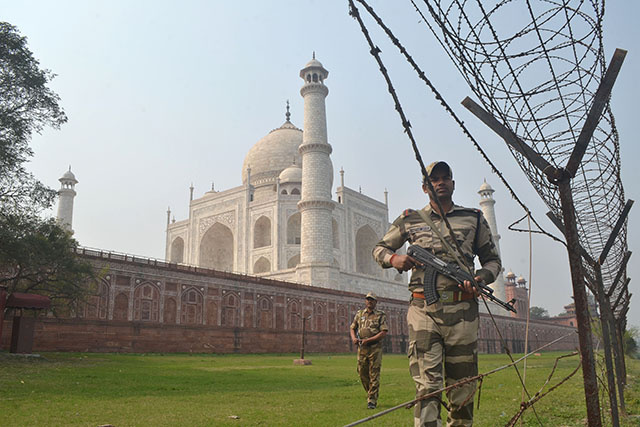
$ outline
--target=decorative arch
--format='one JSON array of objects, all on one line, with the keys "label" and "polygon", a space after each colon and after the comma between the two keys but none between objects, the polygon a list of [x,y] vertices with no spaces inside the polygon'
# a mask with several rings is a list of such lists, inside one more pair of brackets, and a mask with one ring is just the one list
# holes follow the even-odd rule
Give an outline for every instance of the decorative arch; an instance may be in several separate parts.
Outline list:
[{"label": "decorative arch", "polygon": [[288,218],[287,225],[287,244],[294,244],[299,245],[301,242],[301,216],[299,212],[296,212]]},{"label": "decorative arch", "polygon": [[261,216],[255,223],[254,227],[253,244],[254,248],[259,248],[269,246],[271,245],[271,220],[265,216]]},{"label": "decorative arch", "polygon": [[294,330],[301,329],[302,325],[301,318],[301,312],[302,306],[301,302],[295,300],[291,300],[287,306],[287,318],[289,327],[288,329]]},{"label": "decorative arch", "polygon": [[222,326],[233,327],[240,326],[240,309],[240,297],[237,293],[233,292],[228,292],[223,296],[222,307],[222,317],[221,322]]},{"label": "decorative arch", "polygon": [[288,260],[287,264],[287,268],[295,268],[300,262],[300,254],[296,254]]},{"label": "decorative arch", "polygon": [[259,328],[267,329],[273,327],[273,305],[270,299],[266,296],[258,299],[257,307],[258,313],[257,319]]},{"label": "decorative arch", "polygon": [[123,293],[120,293],[116,295],[114,302],[114,308],[113,319],[116,320],[124,320],[124,321],[128,320],[128,311],[129,299],[127,294]]},{"label": "decorative arch", "polygon": [[293,188],[290,193],[292,195],[299,195],[301,194],[299,189],[297,188]]},{"label": "decorative arch", "polygon": [[339,305],[337,309],[338,330],[341,331],[346,330],[348,326],[348,319],[347,310],[345,306],[341,305]]},{"label": "decorative arch", "polygon": [[376,275],[379,273],[377,264],[375,262],[372,255],[372,251],[378,240],[377,236],[373,229],[368,225],[365,225],[359,229],[356,234],[356,272],[371,275]]},{"label": "decorative arch", "polygon": [[158,322],[159,320],[160,292],[156,285],[149,282],[144,282],[136,287],[134,291],[133,321],[141,321]]},{"label": "decorative arch", "polygon": [[196,287],[189,287],[182,292],[181,299],[181,324],[203,324],[203,295]]},{"label": "decorative arch", "polygon": [[101,278],[96,284],[96,293],[89,296],[85,306],[85,318],[90,319],[107,319],[108,314],[109,290],[110,288],[108,282]]},{"label": "decorative arch", "polygon": [[225,271],[233,271],[234,238],[231,230],[227,227],[219,223],[215,223],[212,227],[209,228],[202,238],[200,243],[199,264],[202,267]]},{"label": "decorative arch", "polygon": [[170,262],[177,263],[182,263],[184,260],[184,240],[180,237],[176,237],[173,241],[171,245],[170,254]]},{"label": "decorative arch", "polygon": [[288,194],[286,189],[283,189],[281,192],[282,195],[286,195]]},{"label": "decorative arch", "polygon": [[325,331],[327,309],[325,303],[319,302],[314,304],[313,313],[313,331]]},{"label": "decorative arch", "polygon": [[255,263],[253,269],[253,273],[255,274],[266,273],[271,271],[271,264],[269,260],[263,256],[261,256]]}]

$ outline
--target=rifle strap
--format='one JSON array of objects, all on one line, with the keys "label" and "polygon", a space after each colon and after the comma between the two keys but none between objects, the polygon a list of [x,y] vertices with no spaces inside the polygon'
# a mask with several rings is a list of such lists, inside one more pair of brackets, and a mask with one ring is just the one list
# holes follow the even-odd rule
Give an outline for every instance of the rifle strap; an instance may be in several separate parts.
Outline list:
[{"label": "rifle strap", "polygon": [[430,217],[425,213],[423,209],[418,209],[417,212],[429,227],[436,233],[448,255],[452,257],[458,265],[464,272],[470,270],[466,264],[462,263],[458,256],[456,252],[446,240],[440,231]]}]

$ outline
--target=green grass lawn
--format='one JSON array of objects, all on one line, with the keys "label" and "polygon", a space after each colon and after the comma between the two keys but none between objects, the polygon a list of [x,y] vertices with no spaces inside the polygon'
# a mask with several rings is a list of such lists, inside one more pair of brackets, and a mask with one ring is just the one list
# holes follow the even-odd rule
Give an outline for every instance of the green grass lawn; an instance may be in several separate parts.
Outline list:
[{"label": "green grass lawn", "polygon": [[[325,426],[344,425],[413,399],[413,382],[409,376],[407,358],[401,355],[384,355],[379,405],[376,411],[366,410],[366,395],[357,378],[354,354],[307,354],[314,364],[307,366],[293,366],[294,355],[235,355],[43,353],[41,358],[26,358],[0,353],[0,426],[96,426],[106,424],[118,426],[180,425],[191,426]],[[502,426],[518,411],[522,388],[514,370],[510,368],[485,379],[480,396],[480,409],[476,411],[476,426]],[[581,372],[535,405],[538,415],[544,426],[584,426],[585,414]],[[537,392],[549,374],[557,353],[548,353],[528,359],[527,384],[532,394]],[[626,400],[628,413],[640,414],[640,361],[628,360],[629,382]],[[372,426],[412,426],[412,411],[403,408],[365,424]],[[480,373],[508,363],[507,355],[481,355]],[[579,363],[576,356],[560,362],[552,384],[567,375]],[[540,425],[529,410],[525,417],[525,425]],[[624,426],[637,426],[639,421],[630,418],[622,421]]]}]

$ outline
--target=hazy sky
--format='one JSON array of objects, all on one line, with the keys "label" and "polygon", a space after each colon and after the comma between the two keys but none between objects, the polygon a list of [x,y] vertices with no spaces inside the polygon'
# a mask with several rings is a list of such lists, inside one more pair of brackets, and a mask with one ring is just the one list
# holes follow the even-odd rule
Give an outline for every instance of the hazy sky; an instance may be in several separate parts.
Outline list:
[{"label": "hazy sky", "polygon": [[[48,186],[59,188],[58,179],[70,165],[78,180],[73,222],[76,238],[85,246],[164,259],[167,206],[178,221],[187,217],[190,183],[197,198],[212,187],[222,190],[240,185],[243,157],[260,138],[284,122],[285,102],[290,99],[293,123],[302,128],[303,101],[299,93],[302,82],[298,74],[313,52],[329,71],[327,106],[329,141],[333,147],[334,183],[339,183],[338,170],[345,168],[345,185],[380,200],[388,188],[391,222],[404,208],[421,208],[427,201],[420,189],[420,172],[384,83],[356,22],[348,14],[347,1],[282,0],[264,1],[12,1],[0,0],[1,19],[19,27],[42,66],[58,74],[51,86],[59,94],[70,121],[59,131],[48,130],[32,139],[36,154],[29,169]],[[452,165],[456,182],[455,202],[476,207],[483,178],[494,187],[501,249],[505,268],[525,277],[532,285],[532,305],[542,306],[555,316],[571,301],[572,290],[565,247],[545,237],[534,236],[530,253],[528,235],[507,230],[507,226],[525,214],[454,122],[382,36],[376,36],[426,161],[445,159]],[[545,216],[546,208],[523,175],[504,143],[459,104],[471,91],[407,2],[372,1],[450,104],[461,117],[545,229],[558,234]],[[638,92],[635,80],[640,70],[637,57],[639,2],[607,2],[604,39],[607,63],[618,46],[629,51],[613,91],[612,104],[620,136],[623,182],[627,198],[638,200],[640,169],[634,164],[640,157],[634,129]],[[630,213],[629,250],[638,250],[640,207],[636,206]],[[630,261],[631,292],[636,290],[640,274],[636,254]],[[637,296],[629,313],[630,324],[640,326]]]}]

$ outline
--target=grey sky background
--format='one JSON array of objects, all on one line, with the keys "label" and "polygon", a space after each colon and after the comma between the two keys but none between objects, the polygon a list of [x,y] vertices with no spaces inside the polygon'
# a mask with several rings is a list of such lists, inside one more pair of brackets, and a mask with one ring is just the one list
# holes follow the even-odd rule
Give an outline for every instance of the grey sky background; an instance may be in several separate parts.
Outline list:
[{"label": "grey sky background", "polygon": [[[189,187],[192,182],[198,198],[212,186],[221,191],[241,184],[242,160],[254,143],[285,121],[285,101],[290,99],[293,124],[303,126],[300,70],[314,52],[329,72],[327,106],[329,141],[333,147],[334,187],[339,184],[339,168],[345,169],[345,185],[382,201],[385,188],[389,191],[390,222],[405,209],[425,206],[426,198],[420,189],[420,171],[385,85],[357,24],[348,14],[347,1],[282,0],[260,1],[20,1],[0,0],[0,19],[17,26],[41,64],[58,75],[50,86],[59,94],[70,121],[59,130],[48,130],[32,139],[36,155],[28,168],[44,183],[59,189],[58,179],[70,165],[78,180],[73,222],[76,238],[85,246],[164,259],[167,206],[178,221],[188,216]],[[494,190],[504,268],[524,276],[532,285],[532,305],[542,306],[555,316],[570,302],[572,293],[566,249],[546,237],[533,236],[530,252],[528,234],[509,231],[506,226],[525,215],[467,138],[382,34],[373,32],[415,133],[425,161],[447,160],[453,168],[456,185],[455,202],[476,207],[480,198],[476,192],[485,178]],[[462,107],[460,101],[472,93],[408,2],[371,1],[465,123],[540,223],[555,235],[559,234],[545,216],[547,210],[501,140]],[[626,198],[638,200],[640,169],[636,166],[640,155],[634,129],[638,91],[634,80],[640,68],[637,56],[639,2],[622,0],[606,3],[604,40],[607,62],[618,46],[629,51],[613,91],[612,104],[621,141],[622,175]],[[628,242],[630,251],[638,250],[640,207],[635,206],[630,215]],[[630,260],[631,293],[636,290],[640,271],[636,254]],[[630,324],[640,326],[637,296],[629,313]]]}]

